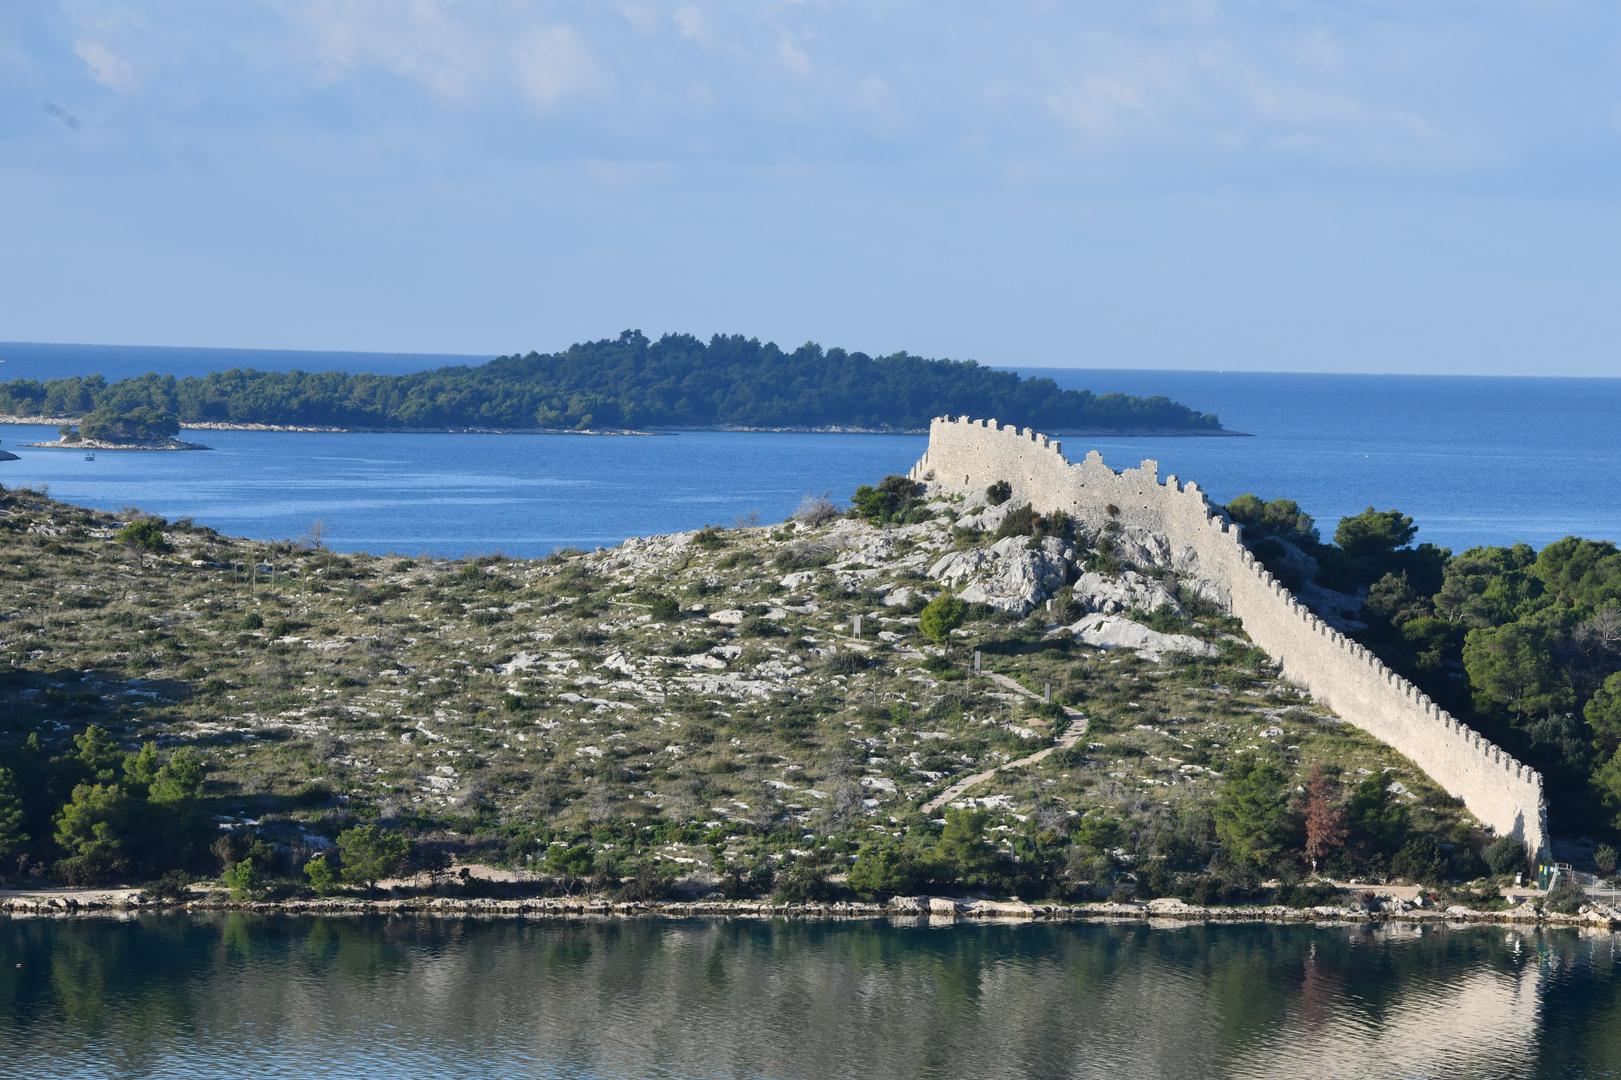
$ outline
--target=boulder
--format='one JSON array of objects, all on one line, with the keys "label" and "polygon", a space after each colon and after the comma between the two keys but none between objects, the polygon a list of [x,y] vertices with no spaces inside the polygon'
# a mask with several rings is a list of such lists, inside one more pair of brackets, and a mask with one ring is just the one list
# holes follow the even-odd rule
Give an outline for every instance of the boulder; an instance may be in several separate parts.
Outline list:
[{"label": "boulder", "polygon": [[1044,537],[1032,546],[1030,537],[1016,536],[1006,538],[986,548],[951,552],[939,559],[928,571],[930,576],[959,590],[958,595],[965,601],[984,604],[1019,615],[1025,614],[1066,584],[1075,555],[1075,550],[1056,537]]},{"label": "boulder", "polygon": [[959,527],[975,529],[985,532],[992,533],[996,531],[1010,512],[1021,504],[1011,499],[995,506],[985,505],[974,511],[961,514],[956,523]]},{"label": "boulder", "polygon": [[1170,591],[1158,581],[1131,570],[1126,570],[1116,577],[1093,572],[1083,573],[1072,586],[1072,593],[1075,601],[1091,612],[1114,613],[1136,610],[1151,612],[1167,606],[1180,615],[1182,609]]},{"label": "boulder", "polygon": [[927,600],[932,598],[932,594],[922,593],[908,585],[903,585],[883,593],[881,603],[886,607],[909,607],[919,600]]},{"label": "boulder", "polygon": [[1225,612],[1230,610],[1231,600],[1229,590],[1221,582],[1208,578],[1196,576],[1186,579],[1185,586],[1191,595],[1214,605],[1220,610]]},{"label": "boulder", "polygon": [[1147,659],[1158,660],[1170,652],[1199,656],[1213,656],[1217,651],[1214,646],[1190,635],[1165,634],[1118,615],[1092,613],[1065,628],[1083,643],[1102,649],[1128,649]]}]

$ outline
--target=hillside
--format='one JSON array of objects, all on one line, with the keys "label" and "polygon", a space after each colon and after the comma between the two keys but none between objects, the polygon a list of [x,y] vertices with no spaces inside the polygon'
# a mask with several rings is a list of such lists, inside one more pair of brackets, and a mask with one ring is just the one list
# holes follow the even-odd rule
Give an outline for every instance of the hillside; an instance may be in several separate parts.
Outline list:
[{"label": "hillside", "polygon": [[635,330],[614,338],[579,344],[558,353],[500,357],[488,363],[397,375],[233,370],[180,379],[153,374],[111,383],[98,377],[0,382],[0,415],[75,418],[96,410],[156,409],[186,423],[242,423],[399,429],[465,428],[534,429],[743,427],[812,429],[917,430],[939,414],[1017,415],[1050,431],[1222,433],[1218,419],[1166,399],[1062,390],[1049,378],[1026,379],[969,362],[924,359],[903,353],[880,357],[807,344],[791,352],[739,336],[716,336],[706,343],[692,336],[668,334],[653,342]]},{"label": "hillside", "polygon": [[[1220,608],[1213,583],[1178,578],[1154,535],[1085,536],[1012,503],[944,501],[921,506],[904,480],[857,493],[867,521],[813,505],[794,523],[662,536],[534,562],[347,556],[305,546],[237,541],[188,524],[112,517],[15,490],[0,495],[0,585],[11,602],[0,626],[0,767],[10,767],[27,839],[9,857],[36,872],[144,880],[175,866],[208,875],[249,849],[201,838],[148,851],[138,818],[176,762],[205,761],[187,806],[259,839],[264,871],[289,877],[344,829],[370,822],[433,850],[598,882],[599,887],[815,895],[845,888],[867,895],[929,886],[1042,896],[1184,895],[1203,900],[1251,895],[1262,876],[1304,874],[1305,818],[1320,810],[1344,825],[1324,868],[1438,880],[1478,874],[1481,837],[1459,808],[1394,752],[1318,709],[1281,681]],[[103,813],[117,839],[88,862],[58,862],[107,834],[63,829],[69,797],[88,822]],[[956,591],[961,611],[924,604],[946,586]],[[155,739],[145,762],[117,757]],[[6,780],[0,775],[0,841],[4,840]]]}]

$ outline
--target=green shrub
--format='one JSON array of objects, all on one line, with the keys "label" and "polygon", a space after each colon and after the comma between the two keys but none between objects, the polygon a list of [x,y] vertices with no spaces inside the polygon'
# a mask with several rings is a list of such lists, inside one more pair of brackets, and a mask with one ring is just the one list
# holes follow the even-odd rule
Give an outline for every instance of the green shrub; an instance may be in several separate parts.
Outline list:
[{"label": "green shrub", "polygon": [[773,900],[783,903],[802,903],[829,900],[835,894],[824,867],[803,863],[795,863],[775,876]]},{"label": "green shrub", "polygon": [[171,870],[166,872],[143,890],[152,898],[159,901],[172,902],[184,900],[189,893],[190,876],[181,870]]},{"label": "green shrub", "polygon": [[827,544],[803,540],[796,540],[788,543],[779,548],[773,556],[773,566],[782,571],[789,572],[823,566],[833,561],[835,557],[835,550]]},{"label": "green shrub", "polygon": [[1260,869],[1270,867],[1283,848],[1293,825],[1289,791],[1284,774],[1271,759],[1246,754],[1234,759],[1226,770],[1222,790],[1214,812],[1216,835],[1227,857],[1238,866]]},{"label": "green shrub", "polygon": [[162,519],[148,516],[134,519],[122,528],[114,537],[118,542],[133,549],[151,553],[164,553],[172,550],[164,535]]},{"label": "green shrub", "polygon": [[787,631],[780,626],[777,621],[766,617],[765,613],[756,611],[746,615],[738,627],[738,631],[742,636],[751,637],[774,637],[786,635]]},{"label": "green shrub", "polygon": [[1447,861],[1432,836],[1416,836],[1403,845],[1391,861],[1391,872],[1398,877],[1413,882],[1428,884],[1438,884],[1445,880],[1447,871]]},{"label": "green shrub", "polygon": [[1516,837],[1504,835],[1495,839],[1484,849],[1483,858],[1492,875],[1507,876],[1526,871],[1527,865],[1525,844]]},{"label": "green shrub", "polygon": [[222,879],[229,889],[233,900],[242,901],[256,899],[264,893],[264,882],[256,860],[250,857],[241,859],[224,871]]},{"label": "green shrub", "polygon": [[655,865],[645,861],[630,879],[622,883],[617,890],[618,896],[623,900],[633,902],[650,902],[668,898],[673,891],[674,881],[659,872]]},{"label": "green shrub", "polygon": [[672,597],[660,595],[651,597],[646,601],[649,611],[656,620],[663,622],[671,622],[680,618],[681,610],[679,602]]},{"label": "green shrub", "polygon": [[1545,910],[1559,914],[1572,915],[1577,914],[1588,901],[1586,894],[1574,880],[1568,876],[1563,876],[1545,896],[1543,902]]},{"label": "green shrub", "polygon": [[972,887],[985,885],[1000,879],[1004,861],[1000,853],[986,837],[989,815],[985,810],[951,808],[946,811],[944,827],[932,853],[935,876],[941,883]]},{"label": "green shrub", "polygon": [[1264,502],[1252,493],[1239,496],[1226,506],[1226,512],[1233,521],[1243,526],[1243,538],[1254,548],[1255,542],[1265,537],[1276,537],[1307,550],[1315,548],[1319,542],[1319,534],[1314,520],[1300,509],[1296,501],[1282,498]]},{"label": "green shrub", "polygon": [[923,870],[918,861],[899,839],[886,836],[861,845],[849,872],[848,883],[850,889],[865,898],[880,898],[917,892],[923,877]]},{"label": "green shrub", "polygon": [[864,653],[851,649],[841,649],[827,655],[820,665],[821,670],[836,675],[851,675],[867,669],[870,665],[870,658]]},{"label": "green shrub", "polygon": [[303,869],[312,890],[318,896],[325,897],[336,891],[339,885],[339,876],[326,855],[318,855],[307,861]]},{"label": "green shrub", "polygon": [[1036,517],[1035,510],[1026,502],[1010,510],[1003,518],[994,535],[999,540],[1014,536],[1033,535],[1036,530],[1035,525]]},{"label": "green shrub", "polygon": [[369,892],[374,889],[377,882],[400,872],[405,865],[411,844],[404,835],[384,830],[373,824],[351,827],[339,834],[337,841],[342,862],[342,876],[345,881],[364,885]]},{"label": "green shrub", "polygon": [[906,520],[919,505],[926,490],[925,486],[904,476],[892,475],[885,478],[876,488],[868,485],[858,487],[852,499],[852,514],[875,524],[890,524]]},{"label": "green shrub", "polygon": [[924,607],[919,616],[919,631],[925,637],[940,645],[949,640],[951,632],[962,625],[967,616],[967,603],[948,593],[942,593]]},{"label": "green shrub", "polygon": [[998,480],[989,485],[986,490],[987,502],[993,506],[1000,505],[1008,501],[1012,494],[1011,484],[1005,480]]}]

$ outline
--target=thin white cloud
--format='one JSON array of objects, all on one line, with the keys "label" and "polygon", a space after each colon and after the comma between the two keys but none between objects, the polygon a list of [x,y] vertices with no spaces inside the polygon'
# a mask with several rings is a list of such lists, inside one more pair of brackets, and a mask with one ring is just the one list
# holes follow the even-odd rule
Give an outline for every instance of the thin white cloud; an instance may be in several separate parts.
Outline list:
[{"label": "thin white cloud", "polygon": [[809,55],[786,35],[780,38],[778,48],[778,56],[784,66],[797,75],[808,75],[812,65]]},{"label": "thin white cloud", "polygon": [[[550,113],[569,100],[589,96],[609,84],[605,68],[580,32],[568,24],[535,23],[532,8],[522,4],[469,5],[446,0],[297,0],[288,11],[303,32],[305,44],[324,79],[335,82],[365,70],[382,70],[419,84],[444,101],[463,104],[479,98],[515,97],[536,112]],[[642,4],[627,4],[618,9],[631,30],[643,33],[658,23],[657,10]]]},{"label": "thin white cloud", "polygon": [[1086,78],[1049,97],[1048,106],[1055,115],[1084,134],[1095,135],[1113,134],[1127,126],[1129,121],[1144,117],[1148,111],[1142,88],[1114,75],[1099,75]]},{"label": "thin white cloud", "polygon": [[661,24],[659,11],[651,5],[643,3],[624,3],[619,9],[621,15],[635,32],[644,35],[651,34],[658,30]]},{"label": "thin white cloud", "polygon": [[1044,100],[1049,114],[1074,133],[1089,152],[1124,152],[1144,145],[1172,151],[1256,153],[1271,150],[1290,156],[1378,166],[1467,164],[1475,155],[1462,140],[1412,102],[1391,98],[1378,81],[1360,77],[1365,69],[1377,70],[1367,42],[1352,60],[1342,44],[1321,33],[1270,36],[1252,31],[1245,38],[1218,31],[1178,37],[1115,35],[1089,37],[1078,45],[1072,64],[1084,74],[1061,76]]},{"label": "thin white cloud", "polygon": [[702,12],[695,5],[687,4],[677,9],[673,17],[678,31],[682,37],[699,45],[706,45],[708,41],[708,29]]},{"label": "thin white cloud", "polygon": [[96,81],[117,92],[126,93],[134,89],[139,81],[135,67],[131,63],[105,43],[95,39],[79,39],[74,42],[74,53],[86,66]]},{"label": "thin white cloud", "polygon": [[488,44],[457,17],[454,6],[434,0],[414,0],[404,5],[379,0],[317,0],[297,4],[290,13],[305,32],[324,77],[335,81],[363,68],[379,68],[422,85],[444,100],[466,100],[486,77],[490,61]]},{"label": "thin white cloud", "polygon": [[552,111],[569,98],[588,96],[602,89],[608,81],[603,68],[585,40],[571,27],[559,24],[534,28],[513,48],[513,55],[518,86],[531,107],[543,113]]}]

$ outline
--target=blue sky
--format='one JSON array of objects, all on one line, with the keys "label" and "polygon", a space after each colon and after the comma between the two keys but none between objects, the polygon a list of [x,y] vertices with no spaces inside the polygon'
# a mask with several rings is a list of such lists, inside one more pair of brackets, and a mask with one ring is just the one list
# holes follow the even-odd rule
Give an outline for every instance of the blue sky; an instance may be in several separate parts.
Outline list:
[{"label": "blue sky", "polygon": [[1621,3],[1566,0],[1136,0],[1132,2],[552,2],[385,0],[28,0],[0,8],[0,339],[486,353],[549,348],[625,329],[743,332],[777,340],[1052,366],[1621,375]]}]

